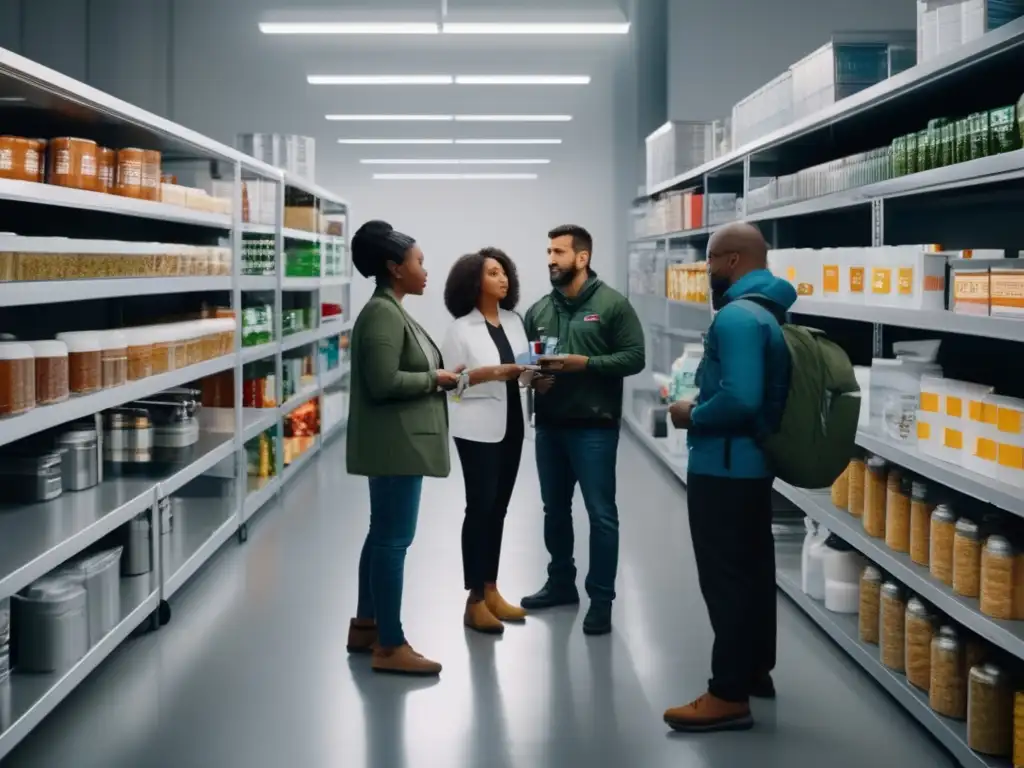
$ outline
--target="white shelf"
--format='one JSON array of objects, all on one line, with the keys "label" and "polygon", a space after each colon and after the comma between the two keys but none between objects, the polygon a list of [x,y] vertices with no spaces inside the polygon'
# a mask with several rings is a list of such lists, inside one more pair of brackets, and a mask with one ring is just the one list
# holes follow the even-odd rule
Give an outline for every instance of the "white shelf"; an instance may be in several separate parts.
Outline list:
[{"label": "white shelf", "polygon": [[293,240],[309,242],[319,242],[322,234],[305,230],[290,228],[282,228],[282,236],[287,240]]},{"label": "white shelf", "polygon": [[246,443],[277,424],[279,415],[277,408],[243,408],[243,419],[242,442]]},{"label": "white shelf", "polygon": [[5,445],[28,436],[56,426],[92,415],[100,411],[119,406],[130,401],[142,399],[167,389],[179,386],[234,367],[235,355],[227,355],[215,359],[163,374],[153,376],[118,387],[103,390],[94,394],[74,397],[62,403],[35,408],[23,414],[0,420],[0,445]]},{"label": "white shelf", "polygon": [[286,335],[281,343],[281,347],[283,351],[288,351],[296,348],[315,343],[323,339],[338,335],[344,332],[342,324],[335,322],[326,322],[317,328],[292,334]]},{"label": "white shelf", "polygon": [[282,485],[286,484],[318,453],[320,445],[319,442],[314,442],[309,448],[285,467],[282,478]]},{"label": "white shelf", "polygon": [[0,734],[0,760],[4,757],[64,699],[79,684],[159,607],[159,598],[155,575],[151,574],[121,579],[121,620],[110,632],[91,647],[85,656],[68,670],[47,674],[19,674],[16,670],[4,686],[3,694],[10,707],[5,706],[5,728]]},{"label": "white shelf", "polygon": [[168,599],[180,589],[231,537],[238,528],[238,521],[230,498],[203,498],[181,497],[174,499],[172,528],[170,532],[161,536],[162,562],[165,578],[163,587],[164,599]]},{"label": "white shelf", "polygon": [[319,395],[321,391],[319,386],[315,385],[304,388],[286,400],[280,408],[281,417],[286,416],[300,406]]},{"label": "white shelf", "polygon": [[857,616],[832,613],[824,608],[823,604],[808,597],[800,588],[799,554],[795,557],[778,557],[777,586],[789,597],[855,661],[867,672],[917,720],[950,751],[958,763],[966,768],[1009,768],[1009,761],[980,755],[967,747],[966,724],[939,715],[930,708],[926,694],[916,689],[908,683],[904,675],[892,671],[882,665],[878,657],[878,647],[860,642]]},{"label": "white shelf", "polygon": [[0,306],[21,306],[59,303],[117,297],[180,294],[231,290],[231,277],[152,277],[148,278],[130,278],[83,280],[21,281],[0,283]]},{"label": "white shelf", "polygon": [[269,477],[247,477],[247,493],[243,506],[243,522],[247,522],[264,506],[275,496],[281,485],[280,478],[275,476]]},{"label": "white shelf", "polygon": [[283,174],[286,186],[291,186],[314,196],[324,201],[330,202],[338,205],[348,207],[347,201],[332,191],[324,188],[297,175],[287,171]]},{"label": "white shelf", "polygon": [[240,278],[240,288],[244,291],[276,291],[277,279],[276,275],[242,275]]},{"label": "white shelf", "polygon": [[241,226],[242,234],[263,235],[276,236],[277,230],[275,225],[269,224],[262,224],[245,222]]},{"label": "white shelf", "polygon": [[348,362],[343,362],[333,369],[321,372],[320,379],[320,384],[321,390],[325,390],[341,381],[350,371],[350,366]]},{"label": "white shelf", "polygon": [[269,357],[273,356],[277,351],[280,345],[275,341],[263,344],[247,347],[242,347],[241,356],[243,363],[249,363]]},{"label": "white shelf", "polygon": [[322,276],[320,280],[321,287],[325,288],[345,286],[351,284],[351,277],[347,276]]},{"label": "white shelf", "polygon": [[329,440],[345,431],[348,421],[347,417],[342,419],[327,427],[322,436],[322,442],[326,443]]}]

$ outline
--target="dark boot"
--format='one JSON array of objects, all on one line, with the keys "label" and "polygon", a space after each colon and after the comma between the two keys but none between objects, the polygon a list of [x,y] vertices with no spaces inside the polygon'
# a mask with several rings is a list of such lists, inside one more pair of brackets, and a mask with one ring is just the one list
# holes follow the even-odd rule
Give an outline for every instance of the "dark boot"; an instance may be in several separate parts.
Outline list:
[{"label": "dark boot", "polygon": [[372,620],[355,618],[350,621],[350,625],[347,643],[347,652],[354,654],[371,654],[377,644],[378,634],[376,623]]},{"label": "dark boot", "polygon": [[574,584],[565,586],[552,585],[549,581],[542,589],[531,595],[522,598],[520,604],[526,611],[541,610],[561,606],[578,605],[580,601],[578,590]]},{"label": "dark boot", "polygon": [[770,674],[765,674],[758,677],[750,691],[750,695],[755,698],[764,699],[776,699],[776,691]]},{"label": "dark boot", "polygon": [[612,632],[612,606],[611,602],[605,601],[593,601],[583,621],[583,630],[586,635],[603,635]]}]

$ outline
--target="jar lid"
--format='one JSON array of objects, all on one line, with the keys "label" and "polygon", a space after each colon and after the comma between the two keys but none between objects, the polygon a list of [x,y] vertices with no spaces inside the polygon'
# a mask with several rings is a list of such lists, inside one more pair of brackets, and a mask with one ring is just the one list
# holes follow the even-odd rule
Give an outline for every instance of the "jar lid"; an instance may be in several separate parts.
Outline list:
[{"label": "jar lid", "polygon": [[60,137],[58,138],[49,139],[50,143],[59,142],[69,142],[82,143],[94,146],[98,146],[96,142],[92,140],[73,137]]},{"label": "jar lid", "polygon": [[944,504],[939,504],[932,513],[932,519],[943,522],[955,522],[956,518],[950,507]]},{"label": "jar lid", "polygon": [[913,497],[919,500],[926,500],[928,493],[928,487],[925,482],[918,480],[912,480],[912,493]]},{"label": "jar lid", "polygon": [[103,349],[98,332],[67,332],[58,334],[57,339],[65,343],[70,353],[100,352]]},{"label": "jar lid", "polygon": [[949,627],[943,627],[933,639],[933,646],[941,650],[949,652],[958,653],[961,649],[960,641],[956,635]]},{"label": "jar lid", "polygon": [[96,429],[83,426],[62,433],[58,438],[58,444],[64,446],[75,445],[97,441],[98,435]]},{"label": "jar lid", "polygon": [[84,595],[83,587],[71,579],[59,576],[53,577],[44,577],[31,584],[21,595],[24,599],[36,602],[56,603],[71,600]]},{"label": "jar lid", "polygon": [[970,679],[981,684],[992,686],[997,686],[1002,684],[1006,678],[1005,674],[1000,667],[991,663],[984,663],[974,666],[970,671]]},{"label": "jar lid", "polygon": [[907,603],[907,613],[920,618],[931,618],[931,613],[928,607],[921,599],[914,595]]},{"label": "jar lid", "polygon": [[118,330],[106,330],[99,332],[100,343],[102,350],[110,350],[123,349],[127,347],[127,339],[124,333]]},{"label": "jar lid", "polygon": [[946,624],[940,627],[938,631],[938,635],[955,639],[958,639],[959,635],[957,630],[954,626]]},{"label": "jar lid", "polygon": [[0,360],[17,360],[34,359],[34,354],[32,348],[28,344],[17,342],[0,342]]},{"label": "jar lid", "polygon": [[968,518],[960,518],[956,523],[956,533],[965,537],[976,539],[980,537],[980,530],[978,524]]},{"label": "jar lid", "polygon": [[990,535],[986,542],[986,551],[992,554],[1009,557],[1013,555],[1013,548],[1009,540],[1002,536],[998,535]]},{"label": "jar lid", "polygon": [[36,358],[43,358],[68,357],[68,347],[65,342],[57,340],[45,340],[28,342]]},{"label": "jar lid", "polygon": [[881,590],[884,595],[893,599],[901,600],[903,592],[901,585],[892,581],[888,581],[883,584]]},{"label": "jar lid", "polygon": [[886,469],[887,463],[884,458],[876,456],[872,456],[867,459],[867,465],[869,469],[878,470]]},{"label": "jar lid", "polygon": [[865,567],[862,573],[862,579],[867,581],[876,582],[880,582],[883,578],[880,569],[871,565]]},{"label": "jar lid", "polygon": [[142,327],[123,328],[119,331],[126,337],[127,346],[131,347],[146,346],[156,343],[156,334],[154,330],[157,326],[150,327],[142,326]]}]

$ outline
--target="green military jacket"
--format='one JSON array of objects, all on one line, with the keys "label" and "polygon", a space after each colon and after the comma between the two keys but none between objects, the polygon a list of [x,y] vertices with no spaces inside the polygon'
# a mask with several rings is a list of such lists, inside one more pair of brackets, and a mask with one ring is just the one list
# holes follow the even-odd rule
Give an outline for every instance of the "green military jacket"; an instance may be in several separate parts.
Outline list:
[{"label": "green military jacket", "polygon": [[351,335],[350,349],[352,366],[347,444],[347,469],[350,474],[374,477],[391,475],[445,477],[450,473],[447,396],[437,388],[437,372],[417,338],[418,333],[432,348],[440,362],[442,356],[427,334],[406,312],[390,290],[378,288],[358,316]]}]

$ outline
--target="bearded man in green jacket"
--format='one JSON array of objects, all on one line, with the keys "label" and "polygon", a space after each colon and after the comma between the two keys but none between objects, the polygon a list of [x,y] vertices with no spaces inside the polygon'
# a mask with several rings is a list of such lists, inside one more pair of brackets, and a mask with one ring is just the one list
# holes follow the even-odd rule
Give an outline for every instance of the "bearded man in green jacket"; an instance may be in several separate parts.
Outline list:
[{"label": "bearded man in green jacket", "polygon": [[619,545],[618,514],[616,503],[616,463],[623,399],[623,379],[645,369],[645,344],[642,326],[632,306],[624,296],[602,282],[591,267],[592,238],[584,228],[569,224],[549,231],[548,262],[552,291],[526,311],[525,326],[529,340],[544,342],[546,353],[554,355],[540,360],[546,374],[535,379],[536,457],[545,515],[544,538],[551,558],[545,587],[520,601],[525,610],[534,610],[579,603],[574,558],[574,534],[571,507],[576,484],[580,485],[590,521],[590,568],[585,584],[591,604],[583,624],[584,633],[593,635],[610,633]]}]

